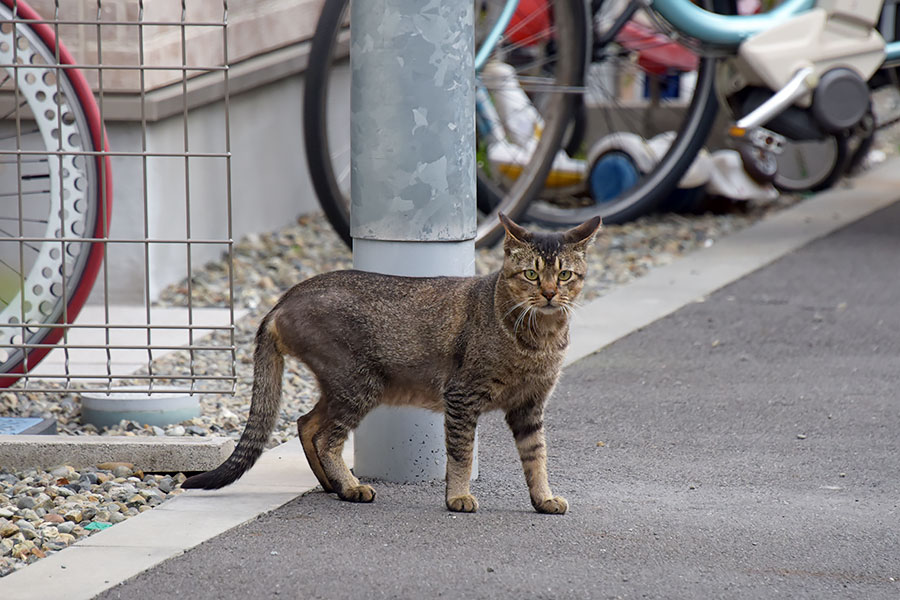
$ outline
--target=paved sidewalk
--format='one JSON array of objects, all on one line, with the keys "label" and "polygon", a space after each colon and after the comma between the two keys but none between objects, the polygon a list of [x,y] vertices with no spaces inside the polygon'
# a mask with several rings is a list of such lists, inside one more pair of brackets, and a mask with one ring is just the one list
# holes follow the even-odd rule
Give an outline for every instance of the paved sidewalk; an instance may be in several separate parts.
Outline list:
[{"label": "paved sidewalk", "polygon": [[896,204],[800,250],[568,367],[547,412],[551,483],[572,505],[568,516],[544,516],[532,512],[510,435],[497,414],[484,419],[480,435],[481,478],[473,486],[482,508],[476,515],[450,514],[443,508],[442,485],[377,484],[378,497],[373,505],[352,505],[320,492],[309,493],[264,516],[225,533],[98,596],[103,599],[166,596],[194,598],[549,598],[900,598],[900,326],[900,204]]}]

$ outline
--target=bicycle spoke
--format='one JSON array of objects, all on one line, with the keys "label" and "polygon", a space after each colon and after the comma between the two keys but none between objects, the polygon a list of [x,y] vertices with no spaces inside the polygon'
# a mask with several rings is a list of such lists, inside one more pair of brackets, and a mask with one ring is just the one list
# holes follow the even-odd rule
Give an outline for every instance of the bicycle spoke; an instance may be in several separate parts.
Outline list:
[{"label": "bicycle spoke", "polygon": [[4,259],[0,258],[0,265],[4,266],[10,271],[14,274],[20,279],[22,274],[20,270],[12,266]]},{"label": "bicycle spoke", "polygon": [[[12,139],[19,139],[26,136],[30,135],[39,134],[40,132],[39,128],[35,127],[36,128],[30,130],[19,133],[13,133],[6,136],[0,136],[0,141]],[[6,115],[5,117],[0,117],[4,119],[10,115]],[[45,158],[40,160],[46,160]]]},{"label": "bicycle spoke", "polygon": [[[32,223],[45,224],[49,223],[49,220],[45,219],[26,218],[22,218],[21,221],[23,222]],[[14,217],[0,216],[0,221],[10,221],[17,222],[21,220],[17,217]]]},{"label": "bicycle spoke", "polygon": [[3,115],[0,115],[0,120],[5,120],[14,114],[18,113],[21,108],[27,106],[27,98],[20,103],[16,106],[15,106],[8,112]]},{"label": "bicycle spoke", "polygon": [[582,85],[576,86],[561,86],[553,83],[552,79],[541,77],[529,77],[525,76],[517,78],[522,89],[527,92],[537,92],[563,94],[584,94],[586,91],[586,87]]},{"label": "bicycle spoke", "polygon": [[[40,254],[40,248],[29,242],[21,242],[23,246],[32,250]],[[7,237],[14,238],[18,238],[19,236],[11,233],[0,226],[0,234],[6,235]]]},{"label": "bicycle spoke", "polygon": [[[516,43],[508,42],[510,47],[519,48],[529,47],[541,41],[546,38],[555,38],[556,29],[551,27],[544,31],[535,33],[530,36],[523,38]],[[507,35],[504,40],[510,39]]]},{"label": "bicycle spoke", "polygon": [[535,11],[529,14],[515,25],[509,25],[504,33],[506,38],[510,37],[531,23],[536,19],[541,16],[540,12]]},{"label": "bicycle spoke", "polygon": [[[43,189],[41,190],[27,191],[17,192],[19,191],[11,192],[0,192],[0,197],[17,197],[21,194],[22,196],[31,195],[44,194],[48,194],[52,191],[49,189]],[[23,175],[23,179],[25,178]]]},{"label": "bicycle spoke", "polygon": [[14,158],[10,160],[4,160],[0,159],[0,165],[27,164],[31,164],[48,163],[48,159],[44,158],[30,158],[26,156],[23,156],[20,161]]},{"label": "bicycle spoke", "polygon": [[[527,50],[532,44],[534,42],[541,40],[544,36],[541,34],[533,34],[532,36],[516,42],[507,37],[503,37],[498,45],[498,51],[509,53],[511,52]],[[547,31],[547,37],[554,39],[558,37],[556,34],[556,28],[551,26]]]}]

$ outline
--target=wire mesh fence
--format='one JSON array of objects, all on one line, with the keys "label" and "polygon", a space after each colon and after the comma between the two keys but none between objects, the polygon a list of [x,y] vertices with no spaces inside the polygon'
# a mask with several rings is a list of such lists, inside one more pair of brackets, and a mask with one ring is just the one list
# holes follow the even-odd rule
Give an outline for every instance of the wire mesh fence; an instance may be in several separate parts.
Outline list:
[{"label": "wire mesh fence", "polygon": [[[235,384],[233,281],[229,278],[229,296],[216,308],[194,306],[191,273],[201,263],[224,255],[230,275],[232,263],[232,195],[229,108],[229,15],[227,2],[93,0],[82,2],[54,0],[0,0],[0,386],[30,391],[107,390],[125,385],[149,392],[233,392]],[[163,305],[158,299],[163,286],[178,280],[185,291],[178,305]],[[202,367],[213,357],[231,368],[212,372]]]}]

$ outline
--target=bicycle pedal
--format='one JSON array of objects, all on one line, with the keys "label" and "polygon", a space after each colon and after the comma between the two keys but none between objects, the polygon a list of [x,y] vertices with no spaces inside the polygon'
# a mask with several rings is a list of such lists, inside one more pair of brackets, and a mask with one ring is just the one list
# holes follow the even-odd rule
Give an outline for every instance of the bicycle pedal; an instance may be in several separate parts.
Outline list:
[{"label": "bicycle pedal", "polygon": [[751,146],[777,155],[783,153],[786,140],[784,136],[761,127],[757,127],[750,129],[745,129],[735,125],[730,128],[729,135],[739,144],[747,144]]}]

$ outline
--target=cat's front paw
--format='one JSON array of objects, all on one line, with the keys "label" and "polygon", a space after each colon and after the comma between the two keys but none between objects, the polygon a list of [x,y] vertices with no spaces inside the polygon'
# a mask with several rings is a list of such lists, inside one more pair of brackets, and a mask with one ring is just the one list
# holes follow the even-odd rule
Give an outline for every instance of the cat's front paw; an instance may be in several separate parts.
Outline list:
[{"label": "cat's front paw", "polygon": [[352,502],[367,503],[371,502],[375,499],[376,492],[370,485],[361,484],[356,486],[345,489],[339,495],[341,499]]},{"label": "cat's front paw", "polygon": [[447,506],[450,511],[459,512],[476,512],[478,508],[478,503],[476,498],[470,494],[459,496],[447,499]]},{"label": "cat's front paw", "polygon": [[534,507],[537,512],[548,514],[565,514],[568,509],[568,503],[564,498],[557,496],[533,503]]}]

